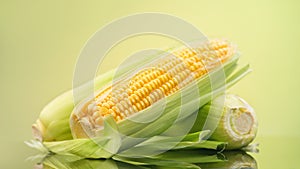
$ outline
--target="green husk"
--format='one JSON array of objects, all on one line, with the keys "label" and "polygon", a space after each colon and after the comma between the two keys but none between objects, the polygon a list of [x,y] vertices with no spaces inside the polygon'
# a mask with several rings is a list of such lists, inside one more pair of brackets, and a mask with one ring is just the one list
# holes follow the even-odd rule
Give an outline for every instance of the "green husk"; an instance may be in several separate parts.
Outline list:
[{"label": "green husk", "polygon": [[[192,133],[187,135],[183,138],[179,136],[175,137],[171,136],[155,136],[139,144],[135,145],[135,146],[123,151],[121,151],[117,154],[118,156],[127,157],[137,158],[146,157],[152,157],[160,154],[165,152],[169,150],[179,150],[202,149],[210,149],[218,151],[221,151],[225,149],[226,143],[222,142],[203,140],[203,138],[207,136],[210,132],[208,131],[202,131],[200,132]],[[173,147],[170,146],[172,145]]]},{"label": "green husk", "polygon": [[219,152],[225,151],[227,144],[226,142],[214,141],[208,140],[204,140],[200,142],[198,142],[182,141],[177,144],[172,150],[184,149],[188,150],[191,149],[210,149],[215,150]]},{"label": "green husk", "polygon": [[[115,121],[111,118],[105,119],[106,135],[99,137],[87,139],[78,139],[61,141],[51,142],[44,142],[41,146],[40,142],[36,141],[30,146],[40,150],[42,150],[45,154],[45,149],[51,154],[55,154],[78,157],[79,158],[84,158],[95,159],[117,157],[135,158],[139,158],[158,155],[170,149],[165,149],[171,144],[179,144],[172,149],[175,150],[189,150],[191,146],[194,149],[209,149],[221,152],[223,150],[226,144],[224,142],[220,142],[204,140],[202,139],[210,132],[205,131],[189,134],[182,140],[182,143],[174,142],[178,140],[177,138],[166,136],[156,136],[136,146],[131,148],[124,152],[118,152],[118,145],[121,145],[120,141],[117,137],[112,130],[114,124],[111,124]],[[151,154],[155,152],[157,154]],[[33,146],[36,144],[37,146]]]}]

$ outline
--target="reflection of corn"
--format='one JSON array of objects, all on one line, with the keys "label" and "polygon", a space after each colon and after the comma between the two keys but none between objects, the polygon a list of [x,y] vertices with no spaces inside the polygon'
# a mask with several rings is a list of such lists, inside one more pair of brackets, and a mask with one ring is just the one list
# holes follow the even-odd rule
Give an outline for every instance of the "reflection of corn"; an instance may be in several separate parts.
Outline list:
[{"label": "reflection of corn", "polygon": [[199,47],[193,48],[188,48],[180,49],[155,61],[145,68],[143,68],[136,74],[128,78],[124,78],[115,83],[111,86],[104,89],[92,100],[85,104],[79,112],[72,113],[75,119],[79,118],[87,117],[92,124],[98,126],[98,127],[103,126],[103,122],[102,117],[112,115],[117,122],[135,113],[145,109],[164,97],[170,95],[193,81],[201,77],[227,60],[234,54],[234,47],[226,41],[220,40],[213,40],[200,45]]}]

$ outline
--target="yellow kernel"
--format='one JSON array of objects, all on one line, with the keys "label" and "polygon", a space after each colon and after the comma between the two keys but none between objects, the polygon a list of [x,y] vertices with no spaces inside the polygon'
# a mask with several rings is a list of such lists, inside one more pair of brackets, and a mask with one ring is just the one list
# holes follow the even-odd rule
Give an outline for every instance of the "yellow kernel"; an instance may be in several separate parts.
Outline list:
[{"label": "yellow kernel", "polygon": [[162,86],[163,90],[164,88],[165,93],[168,93],[169,89],[170,90],[166,84],[165,84],[163,85]]},{"label": "yellow kernel", "polygon": [[144,87],[140,89],[137,91],[139,97],[142,98],[146,96],[146,94],[144,90]]},{"label": "yellow kernel", "polygon": [[109,110],[110,106],[108,103],[107,103],[103,103],[102,106],[108,108]]},{"label": "yellow kernel", "polygon": [[135,100],[132,96],[132,94],[129,98],[131,104],[134,104],[135,102]]},{"label": "yellow kernel", "polygon": [[149,95],[150,99],[153,103],[156,102],[156,98],[154,94],[152,93]]},{"label": "yellow kernel", "polygon": [[114,118],[116,115],[116,113],[111,109],[108,110],[108,111],[110,115],[112,115]]},{"label": "yellow kernel", "polygon": [[173,88],[171,84],[169,83],[173,80],[170,80],[170,81],[166,83],[166,85],[170,91],[172,88]]},{"label": "yellow kernel", "polygon": [[157,87],[152,80],[149,84],[151,85],[152,89],[156,89]]},{"label": "yellow kernel", "polygon": [[150,84],[146,84],[144,87],[148,89],[148,91],[152,91],[153,89]]},{"label": "yellow kernel", "polygon": [[138,90],[137,89],[142,87],[142,85],[143,84],[139,83],[139,80],[138,82],[134,84],[135,89],[134,87],[135,90],[134,91]]},{"label": "yellow kernel", "polygon": [[123,112],[125,109],[125,108],[121,103],[117,103],[119,104],[116,104],[116,106],[119,110],[119,112]]},{"label": "yellow kernel", "polygon": [[152,82],[156,87],[159,86],[160,86],[159,80],[157,79],[153,80]]},{"label": "yellow kernel", "polygon": [[130,87],[130,88],[132,91],[133,92],[137,90],[136,84],[135,84],[131,86]]},{"label": "yellow kernel", "polygon": [[145,87],[143,87],[142,90],[145,94],[146,95],[150,94],[149,93],[149,90]]},{"label": "yellow kernel", "polygon": [[193,66],[190,66],[190,70],[193,71],[197,70],[196,69],[195,66],[191,65]]},{"label": "yellow kernel", "polygon": [[120,104],[126,109],[129,107],[127,103],[126,102],[122,100],[121,102],[120,100]]},{"label": "yellow kernel", "polygon": [[142,109],[141,109],[142,111],[145,107],[146,109],[146,106],[143,100],[138,104],[140,104]]},{"label": "yellow kernel", "polygon": [[131,106],[131,108],[130,106],[128,110],[130,114],[133,114],[135,112],[133,108],[133,106]]},{"label": "yellow kernel", "polygon": [[134,92],[134,94],[138,96],[140,98],[144,97],[143,96],[140,91],[140,88],[139,90]]},{"label": "yellow kernel", "polygon": [[135,91],[129,88],[127,91],[128,95],[134,94],[133,93],[133,91]]},{"label": "yellow kernel", "polygon": [[136,101],[137,102],[140,100],[138,96],[135,94],[132,95],[132,96]]},{"label": "yellow kernel", "polygon": [[151,106],[150,105],[150,103],[148,99],[147,98],[143,98],[143,100],[142,100],[145,105],[145,107]]},{"label": "yellow kernel", "polygon": [[158,92],[160,90],[155,90],[153,93],[157,101],[158,100],[161,98],[161,97]]},{"label": "yellow kernel", "polygon": [[136,105],[131,106],[133,107],[134,112],[138,112],[139,111],[137,107],[136,106]]},{"label": "yellow kernel", "polygon": [[120,112],[120,110],[115,106],[114,105],[111,109],[116,113]]},{"label": "yellow kernel", "polygon": [[159,76],[158,78],[161,83],[164,83],[165,81],[165,80],[164,76]]},{"label": "yellow kernel", "polygon": [[127,116],[123,113],[120,113],[121,120],[122,119],[123,119]]},{"label": "yellow kernel", "polygon": [[140,103],[136,103],[133,107],[137,107],[135,108],[139,111],[143,109]]},{"label": "yellow kernel", "polygon": [[177,82],[177,80],[176,82],[174,78],[172,78],[169,82],[169,84],[173,87],[175,87]]},{"label": "yellow kernel", "polygon": [[140,81],[144,84],[145,84],[149,82],[147,78],[143,77],[144,78]]},{"label": "yellow kernel", "polygon": [[131,113],[127,110],[125,110],[124,113],[127,118],[130,114]]},{"label": "yellow kernel", "polygon": [[115,103],[119,102],[121,99],[122,101],[122,99],[121,95],[115,95],[114,97],[117,101]]},{"label": "yellow kernel", "polygon": [[151,75],[151,78],[154,79],[162,74],[158,71],[154,71]]},{"label": "yellow kernel", "polygon": [[121,117],[120,116],[116,116],[116,121],[120,121],[121,119]]},{"label": "yellow kernel", "polygon": [[111,101],[106,102],[111,106],[109,107],[111,107],[115,105],[116,104]]}]

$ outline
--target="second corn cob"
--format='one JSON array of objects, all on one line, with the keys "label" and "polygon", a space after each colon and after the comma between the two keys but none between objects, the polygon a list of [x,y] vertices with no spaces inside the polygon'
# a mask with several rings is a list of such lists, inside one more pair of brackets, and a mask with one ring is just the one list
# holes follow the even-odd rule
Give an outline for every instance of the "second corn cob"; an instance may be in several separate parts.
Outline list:
[{"label": "second corn cob", "polygon": [[256,135],[258,127],[258,122],[256,116],[256,114],[251,106],[244,100],[238,96],[231,94],[224,95],[220,95],[211,102],[202,107],[199,111],[198,116],[192,129],[191,132],[194,132],[204,130],[210,130],[213,132],[209,138],[211,140],[226,142],[228,143],[226,149],[239,149],[248,145],[253,141]]}]

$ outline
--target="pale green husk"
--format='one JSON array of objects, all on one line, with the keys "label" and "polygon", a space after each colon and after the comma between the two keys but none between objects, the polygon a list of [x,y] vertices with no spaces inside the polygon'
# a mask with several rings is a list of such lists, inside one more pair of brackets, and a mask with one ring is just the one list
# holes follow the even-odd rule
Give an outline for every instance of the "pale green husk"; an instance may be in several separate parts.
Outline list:
[{"label": "pale green husk", "polygon": [[[117,137],[117,136],[109,135],[112,131],[113,133],[112,128],[114,124],[114,120],[112,118],[108,118],[105,120],[106,132],[108,135],[104,135],[100,137],[93,138],[87,139],[78,139],[62,141],[50,142],[44,142],[41,145],[39,141],[34,141],[28,146],[30,146],[46,154],[57,154],[62,155],[73,156],[81,159],[86,158],[100,159],[101,158],[135,158],[148,157],[150,152],[152,153],[156,151],[159,152],[157,155],[168,150],[167,148],[169,144],[179,139],[175,137],[163,136],[156,136],[136,146],[131,148],[124,152],[121,152],[116,149],[118,144],[121,144]],[[172,150],[189,150],[191,146],[196,146],[192,149],[209,149],[213,150],[220,151],[224,150],[226,143],[214,141],[204,140],[203,139],[210,131],[201,131],[203,132],[192,133],[185,136],[181,143],[180,143]],[[154,159],[156,155],[151,154]],[[147,154],[147,150],[151,150]]]},{"label": "pale green husk", "polygon": [[[196,132],[183,137],[180,135],[176,137],[173,135],[166,135],[162,136],[156,135],[151,134],[150,130],[157,129],[161,126],[152,126],[152,129],[147,127],[140,129],[145,131],[150,132],[150,136],[155,136],[153,137],[147,137],[147,139],[140,140],[131,142],[129,139],[122,139],[118,132],[120,128],[119,124],[116,124],[114,120],[110,117],[105,119],[105,126],[103,131],[100,132],[101,136],[89,139],[79,139],[63,141],[53,142],[43,142],[44,146],[51,152],[58,154],[78,156],[82,158],[109,158],[115,155],[119,155],[119,158],[124,157],[140,157],[158,154],[164,151],[171,149],[208,149],[223,150],[227,143],[222,142],[210,141],[203,141],[203,138],[209,133],[208,131]],[[246,67],[237,72],[241,76],[236,76],[240,78],[247,72]],[[227,83],[231,85],[237,81],[231,81]],[[126,132],[125,129],[130,130],[132,128],[126,128],[122,130]],[[172,116],[171,112],[168,116]],[[170,145],[175,145],[171,148]],[[161,148],[164,147],[165,149]]]}]

